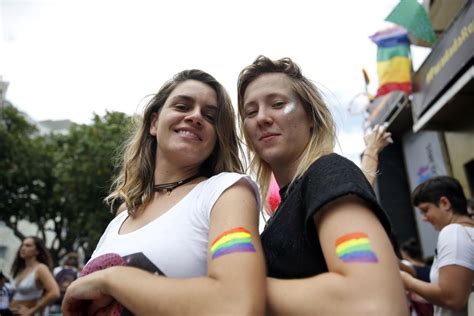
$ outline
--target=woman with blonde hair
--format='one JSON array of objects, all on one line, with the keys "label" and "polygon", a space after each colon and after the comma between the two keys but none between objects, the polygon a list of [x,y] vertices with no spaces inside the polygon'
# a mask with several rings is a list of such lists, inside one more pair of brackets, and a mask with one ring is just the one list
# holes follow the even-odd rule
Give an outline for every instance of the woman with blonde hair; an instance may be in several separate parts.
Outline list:
[{"label": "woman with blonde hair", "polygon": [[74,315],[79,312],[114,312],[155,315],[263,314],[265,278],[263,256],[258,235],[258,212],[260,201],[257,186],[249,177],[242,174],[235,128],[235,117],[230,99],[222,86],[211,75],[199,70],[187,70],[179,73],[166,83],[146,107],[142,121],[127,145],[123,156],[122,169],[107,200],[124,202],[128,210],[119,213],[107,227],[91,259],[84,268],[81,277],[68,288],[63,304],[64,315]]},{"label": "woman with blonde hair", "polygon": [[238,107],[241,126],[248,146],[251,171],[255,174],[264,199],[267,191],[272,171],[280,188],[281,203],[269,220],[261,236],[267,267],[267,308],[271,314],[282,315],[407,315],[408,310],[396,258],[389,237],[391,230],[388,218],[378,203],[370,185],[359,168],[349,161],[333,152],[336,135],[334,123],[329,110],[315,85],[302,75],[300,68],[289,58],[274,60],[261,56],[240,73],[238,84]]}]

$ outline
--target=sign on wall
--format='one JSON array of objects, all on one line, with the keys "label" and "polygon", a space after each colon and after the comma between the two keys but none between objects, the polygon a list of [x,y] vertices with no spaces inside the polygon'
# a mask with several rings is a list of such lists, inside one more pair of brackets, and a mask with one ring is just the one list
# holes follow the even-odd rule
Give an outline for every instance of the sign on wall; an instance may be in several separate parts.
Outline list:
[{"label": "sign on wall", "polygon": [[[415,133],[406,133],[403,138],[403,150],[410,188],[411,192],[421,183],[435,176],[448,175],[447,162],[445,159],[442,134],[438,132],[426,131]],[[424,222],[418,210],[415,213],[415,219],[419,234],[421,244],[424,256],[433,256],[436,247],[438,232],[428,223]]]}]

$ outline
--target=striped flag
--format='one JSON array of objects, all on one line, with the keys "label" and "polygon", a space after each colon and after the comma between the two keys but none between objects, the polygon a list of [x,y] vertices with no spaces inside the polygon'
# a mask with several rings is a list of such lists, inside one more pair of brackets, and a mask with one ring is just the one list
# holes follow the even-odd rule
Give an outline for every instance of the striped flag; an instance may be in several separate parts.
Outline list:
[{"label": "striped flag", "polygon": [[394,90],[403,91],[408,95],[411,90],[411,72],[410,45],[406,29],[396,26],[376,33],[369,38],[378,46],[377,55],[377,70],[379,81],[379,88],[377,92],[377,97],[384,95]]}]

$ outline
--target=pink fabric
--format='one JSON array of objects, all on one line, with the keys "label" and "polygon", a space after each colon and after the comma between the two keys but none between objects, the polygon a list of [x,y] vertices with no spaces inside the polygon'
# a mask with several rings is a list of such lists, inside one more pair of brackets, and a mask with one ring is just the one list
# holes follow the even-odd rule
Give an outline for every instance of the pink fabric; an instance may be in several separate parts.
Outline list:
[{"label": "pink fabric", "polygon": [[272,173],[271,179],[267,200],[268,204],[270,207],[269,214],[273,214],[278,207],[281,201],[281,198],[279,194],[279,187]]},{"label": "pink fabric", "polygon": [[[126,264],[125,260],[119,255],[114,253],[109,253],[97,257],[90,261],[84,268],[81,272],[81,276],[87,275],[96,271],[102,270],[114,266],[125,266]],[[98,311],[95,315],[99,315],[120,316],[123,310],[123,306],[116,301]]]}]

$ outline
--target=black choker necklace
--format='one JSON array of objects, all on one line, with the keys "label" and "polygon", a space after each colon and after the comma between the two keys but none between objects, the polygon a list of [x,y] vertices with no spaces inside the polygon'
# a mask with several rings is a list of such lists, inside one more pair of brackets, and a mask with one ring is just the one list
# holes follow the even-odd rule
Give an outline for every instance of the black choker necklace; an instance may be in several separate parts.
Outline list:
[{"label": "black choker necklace", "polygon": [[168,195],[176,188],[193,180],[201,176],[199,172],[198,174],[192,176],[188,178],[174,182],[162,184],[155,184],[154,187],[154,191],[157,192],[166,192],[169,194]]}]

